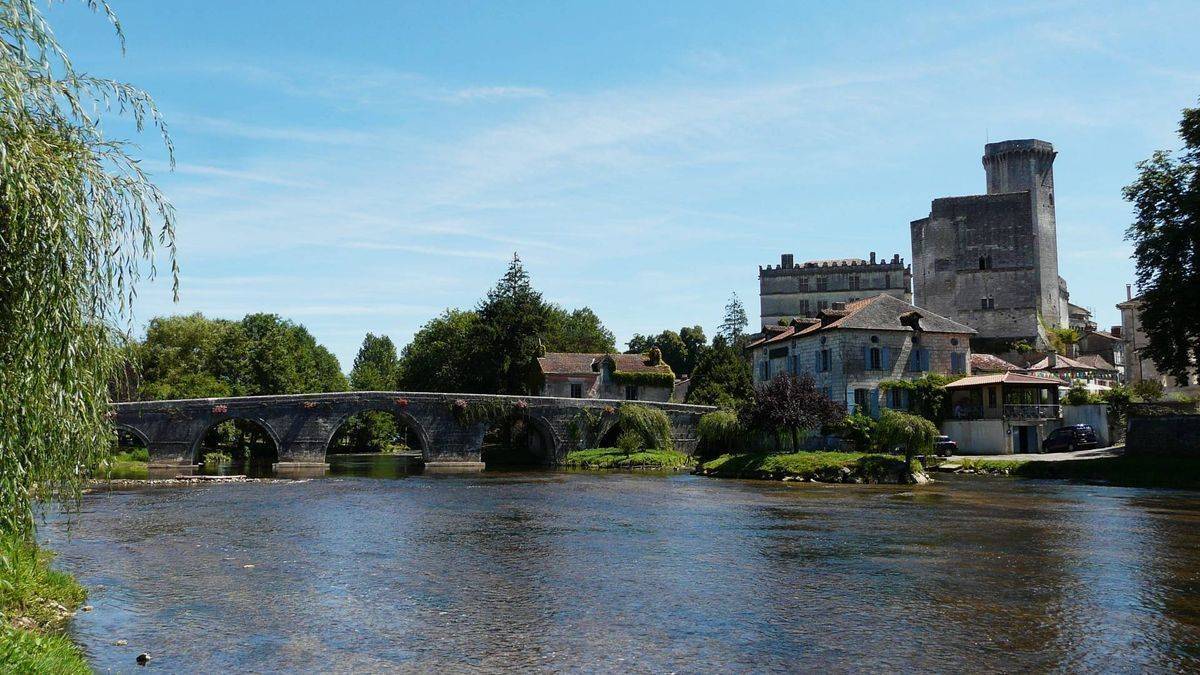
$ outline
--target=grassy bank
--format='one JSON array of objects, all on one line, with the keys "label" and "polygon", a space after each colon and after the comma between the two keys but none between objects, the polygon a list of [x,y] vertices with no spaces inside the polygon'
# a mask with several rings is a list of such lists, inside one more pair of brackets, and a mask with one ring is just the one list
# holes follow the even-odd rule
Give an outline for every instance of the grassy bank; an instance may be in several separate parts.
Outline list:
[{"label": "grassy bank", "polygon": [[70,575],[50,569],[51,553],[19,538],[11,536],[0,536],[0,669],[4,672],[35,673],[90,673],[82,653],[70,640],[58,633],[70,618],[74,610],[86,597],[86,591]]},{"label": "grassy bank", "polygon": [[726,454],[702,464],[697,471],[701,475],[732,478],[754,478],[780,480],[814,480],[824,482],[902,483],[912,482],[911,474],[922,474],[919,465],[910,468],[905,466],[903,458],[887,455],[841,452],[798,452],[786,454],[758,453]]},{"label": "grassy bank", "polygon": [[143,448],[133,450],[114,453],[105,458],[93,472],[94,478],[125,479],[148,479],[148,450]]},{"label": "grassy bank", "polygon": [[633,468],[671,470],[684,468],[690,464],[691,459],[683,453],[667,450],[639,450],[628,452],[619,448],[600,448],[575,451],[568,453],[564,461],[565,466],[574,468],[607,469],[619,468],[626,469]]},{"label": "grassy bank", "polygon": [[1200,489],[1200,457],[1176,457],[1133,455],[1114,457],[1050,462],[1034,461],[1028,462],[1016,469],[1015,475],[1028,478],[1045,478],[1102,481],[1113,485],[1129,487],[1148,487]]},{"label": "grassy bank", "polygon": [[1019,471],[1024,465],[1028,464],[1029,460],[1004,460],[982,459],[963,459],[954,471],[961,473],[973,473],[1007,475],[1011,475]]}]

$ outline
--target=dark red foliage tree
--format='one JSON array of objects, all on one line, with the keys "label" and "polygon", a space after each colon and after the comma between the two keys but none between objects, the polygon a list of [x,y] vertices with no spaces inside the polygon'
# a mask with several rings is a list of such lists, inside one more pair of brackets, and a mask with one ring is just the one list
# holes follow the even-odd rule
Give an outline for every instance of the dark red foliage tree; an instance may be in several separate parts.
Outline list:
[{"label": "dark red foliage tree", "polygon": [[846,414],[844,406],[833,401],[818,390],[811,375],[805,374],[798,377],[781,374],[755,390],[751,403],[742,410],[742,420],[745,427],[774,432],[786,429],[790,434],[793,451],[799,448],[801,430],[813,430],[842,420]]}]

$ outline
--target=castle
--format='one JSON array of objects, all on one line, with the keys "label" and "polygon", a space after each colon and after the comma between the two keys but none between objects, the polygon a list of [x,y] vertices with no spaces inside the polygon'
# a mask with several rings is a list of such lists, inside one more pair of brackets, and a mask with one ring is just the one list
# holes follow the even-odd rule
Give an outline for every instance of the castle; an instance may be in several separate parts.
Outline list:
[{"label": "castle", "polygon": [[988,194],[934,199],[929,217],[911,222],[914,292],[917,305],[977,329],[972,345],[979,351],[1005,351],[1020,341],[1041,348],[1047,344],[1045,328],[1068,325],[1068,287],[1058,273],[1053,171],[1055,151],[1049,142],[1030,139],[986,144],[983,159]]},{"label": "castle", "polygon": [[1067,284],[1058,274],[1053,168],[1056,153],[1051,143],[1028,138],[986,144],[982,160],[986,175],[986,194],[934,199],[929,216],[911,222],[912,268],[906,267],[900,255],[878,261],[872,252],[869,261],[859,259],[815,260],[796,265],[791,254],[782,254],[780,265],[759,267],[761,324],[764,329],[801,317],[813,317],[835,303],[846,303],[880,294],[890,295],[977,330],[971,346],[980,352],[1005,352],[1022,342],[1040,350],[1048,346],[1046,327],[1068,326],[1072,319]]}]

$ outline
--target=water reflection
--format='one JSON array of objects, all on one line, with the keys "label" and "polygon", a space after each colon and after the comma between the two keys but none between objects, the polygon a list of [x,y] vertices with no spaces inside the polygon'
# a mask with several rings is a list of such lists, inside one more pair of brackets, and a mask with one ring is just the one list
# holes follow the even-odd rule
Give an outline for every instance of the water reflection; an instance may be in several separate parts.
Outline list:
[{"label": "water reflection", "polygon": [[[1188,670],[1200,667],[1200,507],[1192,494],[1003,480],[955,479],[924,487],[787,485],[671,476],[510,471],[458,476],[407,474],[399,457],[373,456],[334,467],[334,477],[314,481],[163,488],[90,495],[70,539],[56,519],[43,529],[64,565],[92,587],[95,611],[78,616],[72,629],[101,669],[128,670],[135,654],[146,649],[166,670],[589,670],[611,671],[736,670]],[[402,480],[375,480],[360,475],[408,476]]]}]

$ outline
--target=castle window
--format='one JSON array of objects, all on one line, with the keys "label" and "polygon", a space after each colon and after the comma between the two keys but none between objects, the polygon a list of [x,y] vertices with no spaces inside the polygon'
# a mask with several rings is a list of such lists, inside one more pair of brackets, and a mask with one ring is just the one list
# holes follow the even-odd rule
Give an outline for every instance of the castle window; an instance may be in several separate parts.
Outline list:
[{"label": "castle window", "polygon": [[806,315],[810,312],[809,306],[809,302],[806,298],[799,301],[799,310],[800,314]]},{"label": "castle window", "polygon": [[890,274],[884,274],[884,284],[886,290],[892,288],[892,280]]},{"label": "castle window", "polygon": [[583,388],[581,383],[571,383],[570,388],[570,394],[571,398],[582,398]]},{"label": "castle window", "polygon": [[857,276],[849,276],[849,290],[860,290],[860,278]]},{"label": "castle window", "polygon": [[638,387],[635,385],[627,385],[625,388],[625,396],[626,400],[638,400]]},{"label": "castle window", "polygon": [[818,291],[823,291],[827,290],[828,286],[828,282],[827,278],[823,277],[816,277],[816,287]]},{"label": "castle window", "polygon": [[987,298],[981,298],[981,310],[993,310],[995,307],[994,298],[989,297]]},{"label": "castle window", "polygon": [[798,280],[799,288],[799,292],[809,292],[809,282],[808,278],[801,278]]},{"label": "castle window", "polygon": [[874,347],[869,349],[869,369],[878,370],[882,368],[882,354],[881,349],[877,347]]}]

